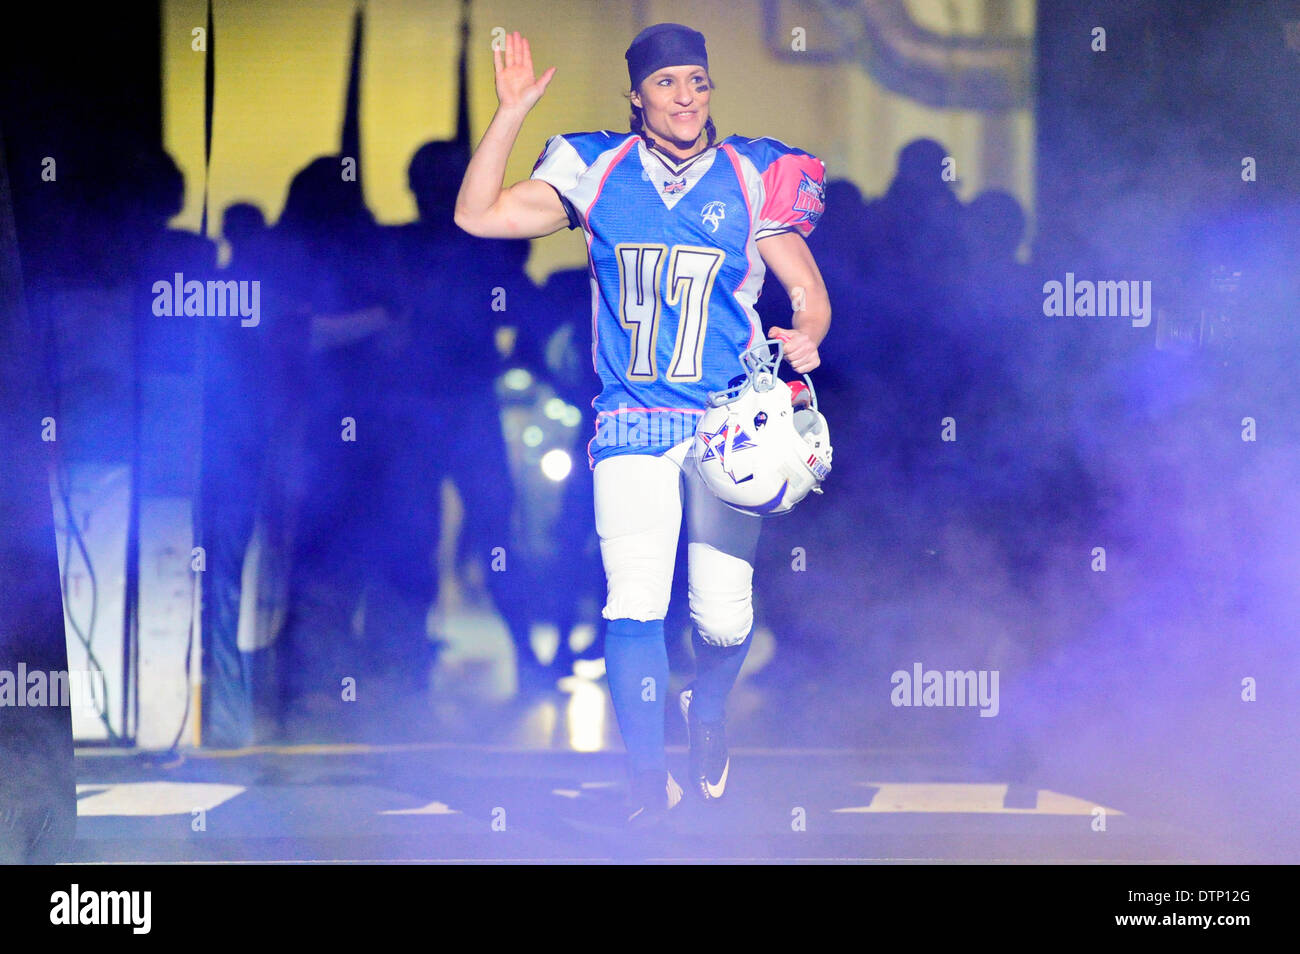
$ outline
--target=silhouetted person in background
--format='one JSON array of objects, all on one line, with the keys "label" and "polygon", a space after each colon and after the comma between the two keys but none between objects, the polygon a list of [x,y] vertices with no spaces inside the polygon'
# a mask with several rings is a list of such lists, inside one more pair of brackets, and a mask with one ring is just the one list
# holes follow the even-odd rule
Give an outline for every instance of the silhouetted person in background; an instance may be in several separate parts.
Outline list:
[{"label": "silhouetted person in background", "polygon": [[967,206],[963,221],[970,311],[982,327],[989,324],[1005,326],[1041,315],[1041,297],[1035,294],[1028,268],[1017,261],[1016,255],[1025,233],[1026,219],[1017,199],[1006,191],[993,189],[980,193]]},{"label": "silhouetted person in background", "polygon": [[[552,533],[556,547],[541,575],[548,582],[539,595],[546,616],[556,623],[561,641],[551,668],[561,675],[570,673],[576,655],[589,659],[603,656],[603,627],[600,613],[606,585],[592,503],[592,474],[588,459],[588,444],[595,431],[595,412],[591,405],[591,395],[601,387],[592,363],[590,276],[587,268],[553,271],[541,289],[540,319],[521,330],[521,358],[545,374],[559,397],[581,413],[571,454],[573,467],[563,485],[561,506]],[[592,624],[597,634],[595,642],[578,654],[573,653],[568,640],[572,630],[578,623]]]},{"label": "silhouetted person in background", "polygon": [[221,228],[233,252],[218,280],[250,283],[258,283],[256,319],[237,314],[207,317],[203,352],[204,390],[200,536],[206,559],[202,616],[205,655],[204,742],[217,747],[238,747],[254,742],[254,677],[252,657],[238,648],[243,566],[264,481],[267,449],[277,436],[272,406],[275,369],[271,340],[284,320],[284,285],[261,211],[249,204],[231,204],[224,213]]},{"label": "silhouetted person in background", "polygon": [[868,204],[865,210],[867,266],[878,275],[886,268],[901,269],[901,279],[945,277],[959,264],[962,237],[958,226],[963,208],[953,189],[955,167],[947,163],[947,151],[940,143],[929,139],[918,139],[907,144],[899,153],[896,175],[884,195]]},{"label": "silhouetted person in background", "polygon": [[[809,247],[818,258],[819,268],[829,290],[833,287],[840,291],[839,297],[846,308],[854,305],[849,295],[860,286],[866,266],[863,234],[866,223],[867,206],[856,184],[846,178],[829,181],[826,187],[826,210],[813,233],[808,239]],[[823,259],[827,262],[824,267],[820,264]]]},{"label": "silhouetted person in background", "polygon": [[302,443],[286,478],[286,502],[295,514],[289,609],[282,636],[286,660],[282,698],[286,714],[306,695],[325,705],[339,705],[341,678],[359,673],[368,665],[353,624],[363,592],[376,512],[387,506],[377,489],[384,467],[381,363],[374,338],[394,327],[395,289],[384,248],[384,235],[365,206],[356,182],[343,180],[339,156],[318,157],[292,179],[283,213],[273,230],[286,295],[279,399],[294,411]]},{"label": "silhouetted person in background", "polygon": [[232,250],[227,268],[231,273],[265,268],[268,264],[265,260],[271,249],[271,234],[261,209],[252,203],[238,202],[227,206],[222,219],[222,234]]},{"label": "silhouetted person in background", "polygon": [[402,537],[392,552],[406,555],[379,569],[389,589],[402,596],[391,605],[410,615],[418,603],[426,613],[437,594],[437,579],[427,557],[439,538],[441,527],[440,488],[444,476],[452,478],[465,510],[457,554],[459,563],[472,562],[483,568],[484,582],[514,642],[520,687],[545,687],[553,682],[532,651],[529,634],[532,611],[532,572],[510,529],[516,493],[508,461],[495,385],[502,368],[495,332],[502,324],[524,326],[536,304],[536,290],[523,269],[530,248],[527,241],[507,243],[473,238],[453,224],[455,201],[467,160],[461,145],[433,141],[418,148],[409,165],[408,181],[419,211],[419,220],[394,229],[399,249],[402,302],[411,322],[404,346],[387,357],[393,379],[403,383],[390,397],[389,414],[411,438],[405,448],[392,448],[411,462],[395,470],[390,490],[398,501],[389,512],[406,515],[419,507],[419,517],[391,530]]},{"label": "silhouetted person in background", "polygon": [[216,244],[209,239],[186,230],[169,228],[168,224],[183,208],[185,184],[181,172],[169,155],[161,150],[145,149],[131,157],[114,200],[121,203],[121,250],[134,267],[135,314],[140,318],[141,372],[192,372],[202,325],[200,318],[174,315],[159,316],[153,315],[153,284],[160,280],[173,281],[176,273],[202,282],[216,275]]},{"label": "silhouetted person in background", "polygon": [[[865,225],[866,205],[857,186],[848,179],[831,180],[826,186],[825,211],[816,229],[807,240],[834,306],[838,346],[822,356],[822,363],[817,372],[818,385],[833,389],[847,386],[862,373],[862,351],[872,346],[871,338],[876,323],[864,302],[866,265],[863,234]],[[763,290],[756,307],[765,325],[782,325],[790,320],[792,305],[790,297],[770,269],[765,277]]]},{"label": "silhouetted person in background", "polygon": [[972,373],[972,386],[963,399],[964,406],[976,408],[990,420],[1000,414],[1018,413],[1024,376],[1033,370],[1021,360],[1028,342],[1037,340],[1030,332],[1041,319],[1041,296],[1037,294],[1028,267],[1020,264],[1015,257],[1025,233],[1026,219],[1017,199],[1003,190],[986,190],[975,197],[967,206],[963,221],[966,262],[963,302],[950,323],[953,334],[961,337],[961,357]]},{"label": "silhouetted person in background", "polygon": [[944,147],[931,139],[916,139],[899,152],[896,174],[885,194],[866,205],[863,231],[865,296],[864,305],[872,315],[874,347],[863,349],[867,369],[877,375],[895,402],[896,423],[891,442],[905,474],[932,464],[927,457],[940,421],[963,384],[952,374],[949,329],[953,314],[960,302],[963,255],[960,202],[954,192]]}]

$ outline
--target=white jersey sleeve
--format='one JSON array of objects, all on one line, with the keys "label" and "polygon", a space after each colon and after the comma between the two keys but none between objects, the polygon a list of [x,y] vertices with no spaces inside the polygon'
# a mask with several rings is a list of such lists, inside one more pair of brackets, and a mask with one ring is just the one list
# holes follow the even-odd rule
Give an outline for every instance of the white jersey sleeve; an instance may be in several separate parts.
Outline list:
[{"label": "white jersey sleeve", "polygon": [[562,134],[549,137],[534,166],[529,179],[544,181],[555,189],[568,215],[570,230],[579,227],[581,220],[569,196],[588,167],[572,144]]}]

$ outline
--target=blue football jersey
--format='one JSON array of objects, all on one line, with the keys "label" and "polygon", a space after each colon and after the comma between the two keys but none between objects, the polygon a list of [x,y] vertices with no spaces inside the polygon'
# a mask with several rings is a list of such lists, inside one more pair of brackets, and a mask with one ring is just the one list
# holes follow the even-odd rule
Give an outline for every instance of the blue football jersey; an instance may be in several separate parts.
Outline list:
[{"label": "blue football jersey", "polygon": [[595,435],[588,444],[589,467],[610,454],[661,453],[691,436],[707,404],[707,392],[723,389],[741,370],[738,356],[765,336],[755,307],[767,270],[757,248],[758,240],[792,230],[808,237],[823,212],[825,167],[817,157],[770,138],[729,137],[683,162],[649,147],[632,132],[596,131],[553,136],[546,143],[530,176],[554,186],[569,215],[570,228],[583,228],[587,244],[592,290],[593,363],[603,387],[591,404],[597,412]]}]

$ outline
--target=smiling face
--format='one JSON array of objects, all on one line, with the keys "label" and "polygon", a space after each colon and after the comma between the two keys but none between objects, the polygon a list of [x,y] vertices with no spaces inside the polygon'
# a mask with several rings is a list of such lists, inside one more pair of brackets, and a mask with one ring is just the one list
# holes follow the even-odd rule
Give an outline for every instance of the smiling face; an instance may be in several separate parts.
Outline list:
[{"label": "smiling face", "polygon": [[692,154],[708,120],[711,85],[707,72],[703,67],[689,65],[664,68],[652,74],[643,81],[639,90],[631,94],[632,105],[642,108],[644,129],[667,151],[683,159]]}]

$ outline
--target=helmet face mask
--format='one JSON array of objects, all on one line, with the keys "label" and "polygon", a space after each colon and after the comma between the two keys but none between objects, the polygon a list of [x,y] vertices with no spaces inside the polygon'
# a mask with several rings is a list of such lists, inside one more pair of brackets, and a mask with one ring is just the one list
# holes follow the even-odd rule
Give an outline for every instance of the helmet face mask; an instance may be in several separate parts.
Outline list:
[{"label": "helmet face mask", "polygon": [[831,449],[828,426],[817,407],[816,396],[806,375],[803,382],[783,382],[776,373],[783,354],[783,343],[774,340],[760,343],[739,356],[745,374],[731,382],[725,390],[709,394],[709,408],[698,425],[693,452],[699,472],[708,487],[727,505],[741,512],[760,515],[785,514],[810,492],[821,493],[820,485],[831,469]]},{"label": "helmet face mask", "polygon": [[763,341],[742,353],[739,358],[745,372],[732,379],[725,390],[708,393],[708,406],[715,408],[734,402],[752,388],[762,391],[769,390],[780,382],[777,372],[784,355],[783,341],[773,339]]}]

